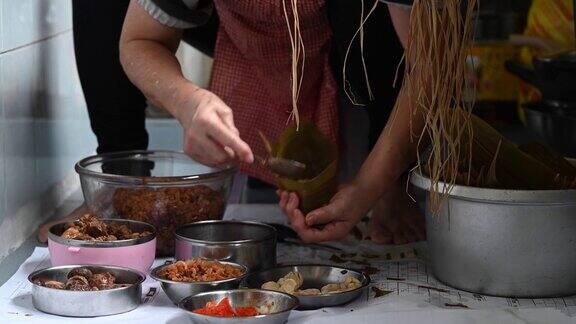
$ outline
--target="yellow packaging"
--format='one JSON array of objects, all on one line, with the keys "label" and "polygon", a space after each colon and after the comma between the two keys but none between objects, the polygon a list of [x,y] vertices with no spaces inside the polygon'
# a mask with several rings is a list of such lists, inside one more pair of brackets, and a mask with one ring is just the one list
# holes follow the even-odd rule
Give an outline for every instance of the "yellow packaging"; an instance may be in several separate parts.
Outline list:
[{"label": "yellow packaging", "polygon": [[506,43],[489,43],[487,44],[478,44],[471,48],[469,59],[469,68],[472,68],[471,78],[476,90],[476,99],[482,101],[516,101],[518,96],[518,89],[519,83],[518,78],[507,71],[505,65],[506,60],[516,59],[519,51],[517,47]]},{"label": "yellow packaging", "polygon": [[[574,35],[573,12],[573,0],[533,0],[528,16],[526,28],[523,35],[541,38],[553,43],[555,48],[561,51],[574,49],[575,43]],[[519,100],[520,105],[529,102],[534,102],[540,100],[541,96],[538,90],[527,83],[521,82]],[[543,49],[531,47],[525,47],[521,49],[520,57],[520,61],[527,65],[531,66],[533,57],[553,53],[546,53]],[[523,120],[522,109],[520,115]]]}]

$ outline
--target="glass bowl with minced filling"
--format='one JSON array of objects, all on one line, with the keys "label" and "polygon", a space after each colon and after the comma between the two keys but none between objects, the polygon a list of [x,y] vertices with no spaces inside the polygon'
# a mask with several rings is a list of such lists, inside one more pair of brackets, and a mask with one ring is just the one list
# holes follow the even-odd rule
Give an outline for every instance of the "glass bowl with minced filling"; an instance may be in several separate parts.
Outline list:
[{"label": "glass bowl with minced filling", "polygon": [[99,217],[110,218],[122,218],[145,222],[154,225],[157,231],[157,256],[171,256],[174,252],[174,230],[180,226],[198,221],[222,219],[236,169],[233,164],[216,167],[210,167],[195,161],[182,152],[166,151],[127,151],[90,156],[78,162],[75,168],[80,177],[84,198],[91,212]]}]

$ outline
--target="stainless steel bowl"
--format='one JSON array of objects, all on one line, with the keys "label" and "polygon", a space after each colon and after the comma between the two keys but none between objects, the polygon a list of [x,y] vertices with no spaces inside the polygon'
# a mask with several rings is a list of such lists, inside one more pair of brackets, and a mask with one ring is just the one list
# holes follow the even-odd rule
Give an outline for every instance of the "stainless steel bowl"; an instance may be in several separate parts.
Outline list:
[{"label": "stainless steel bowl", "polygon": [[247,268],[240,264],[229,262],[221,262],[221,263],[242,268],[244,271],[242,276],[218,281],[200,282],[201,281],[193,282],[184,282],[174,281],[163,278],[159,275],[159,272],[170,264],[159,266],[155,268],[151,271],[150,276],[161,283],[162,288],[171,301],[177,304],[182,300],[187,297],[201,293],[219,290],[229,290],[238,288],[242,280],[247,275]]},{"label": "stainless steel bowl", "polygon": [[[141,302],[142,288],[141,284],[145,279],[145,275],[134,270],[119,267],[86,265],[68,265],[64,266],[52,267],[36,271],[29,275],[28,279],[32,285],[32,301],[35,308],[43,312],[57,315],[75,317],[93,317],[110,315],[128,312],[138,307]],[[91,269],[95,272],[101,272],[108,271],[115,275],[118,283],[125,284],[131,284],[131,286],[114,289],[97,291],[74,291],[49,288],[34,284],[35,280],[41,278],[65,282],[69,271],[78,267],[86,267]]]},{"label": "stainless steel bowl", "polygon": [[276,230],[271,226],[255,222],[237,221],[202,221],[180,227],[175,232],[175,258],[180,261],[198,257],[233,262],[245,265],[251,272],[276,266],[276,243],[277,237]]},{"label": "stainless steel bowl", "polygon": [[[453,187],[440,214],[435,217],[426,209],[427,238],[432,270],[437,279],[455,288],[483,294],[512,297],[546,297],[572,295],[576,293],[576,190],[523,191],[519,190],[502,190],[475,188],[457,185]],[[416,187],[427,191],[430,187],[430,180],[416,172],[412,172],[411,181]],[[445,184],[439,183],[439,191]]]},{"label": "stainless steel bowl", "polygon": [[314,309],[342,305],[350,302],[361,296],[363,292],[370,282],[370,278],[366,275],[355,270],[340,267],[324,265],[287,265],[257,272],[249,275],[244,279],[241,285],[248,288],[255,288],[259,289],[265,283],[271,281],[276,281],[292,271],[298,272],[302,275],[304,282],[301,289],[315,288],[319,289],[323,286],[329,284],[342,282],[346,276],[352,275],[362,283],[361,287],[351,291],[315,296],[296,296],[299,301],[301,309]]},{"label": "stainless steel bowl", "polygon": [[131,246],[145,243],[153,240],[156,236],[156,228],[150,224],[144,222],[122,219],[103,219],[102,221],[107,224],[127,225],[132,231],[140,233],[147,231],[152,234],[140,238],[110,241],[95,241],[71,239],[60,237],[66,229],[66,227],[69,222],[63,222],[55,224],[49,228],[48,238],[53,241],[67,246],[84,247],[93,247],[97,248],[112,247]]},{"label": "stainless steel bowl", "polygon": [[[298,307],[298,300],[293,296],[278,292],[256,289],[237,289],[239,290],[217,291],[199,294],[187,298],[180,302],[179,307],[187,312],[193,322],[198,323],[218,324],[241,323],[280,324],[287,322],[290,312],[294,309]],[[270,314],[247,317],[243,317],[227,318],[203,315],[192,312],[195,310],[204,307],[207,302],[217,302],[226,297],[229,298],[232,307],[258,307],[264,305],[268,305],[272,307],[272,311]]]}]

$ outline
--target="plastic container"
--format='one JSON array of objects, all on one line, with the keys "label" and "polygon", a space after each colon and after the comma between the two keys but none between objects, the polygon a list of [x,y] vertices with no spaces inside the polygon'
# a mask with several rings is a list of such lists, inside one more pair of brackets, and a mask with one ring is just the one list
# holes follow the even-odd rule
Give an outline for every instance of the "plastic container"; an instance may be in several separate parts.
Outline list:
[{"label": "plastic container", "polygon": [[59,223],[51,226],[48,236],[48,245],[50,256],[52,266],[75,265],[73,264],[110,265],[128,268],[147,273],[154,261],[156,248],[156,234],[153,226],[142,222],[127,220],[110,219],[105,222],[114,222],[120,224],[126,224],[133,230],[139,232],[148,231],[153,234],[137,239],[133,239],[110,241],[91,241],[72,239],[67,239],[60,236],[64,231],[66,223]]}]

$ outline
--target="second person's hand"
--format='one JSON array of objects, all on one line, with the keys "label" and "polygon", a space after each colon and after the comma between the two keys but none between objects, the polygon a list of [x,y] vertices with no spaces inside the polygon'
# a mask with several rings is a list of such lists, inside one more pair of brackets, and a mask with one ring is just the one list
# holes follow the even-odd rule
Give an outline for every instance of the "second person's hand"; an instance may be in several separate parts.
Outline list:
[{"label": "second person's hand", "polygon": [[211,166],[215,166],[234,161],[251,163],[255,160],[252,151],[248,144],[240,138],[240,134],[234,123],[232,109],[225,104],[218,96],[207,90],[197,88],[193,89],[188,89],[183,101],[178,110],[177,118],[184,129],[184,152],[199,162]]},{"label": "second person's hand", "polygon": [[311,243],[315,243],[329,241],[334,241],[344,239],[365,214],[369,208],[362,199],[361,191],[354,184],[350,184],[340,188],[328,205],[317,209],[305,215],[298,209],[299,201],[298,196],[294,193],[279,190],[278,193],[280,197],[280,207],[288,217],[293,228],[304,242]]}]

